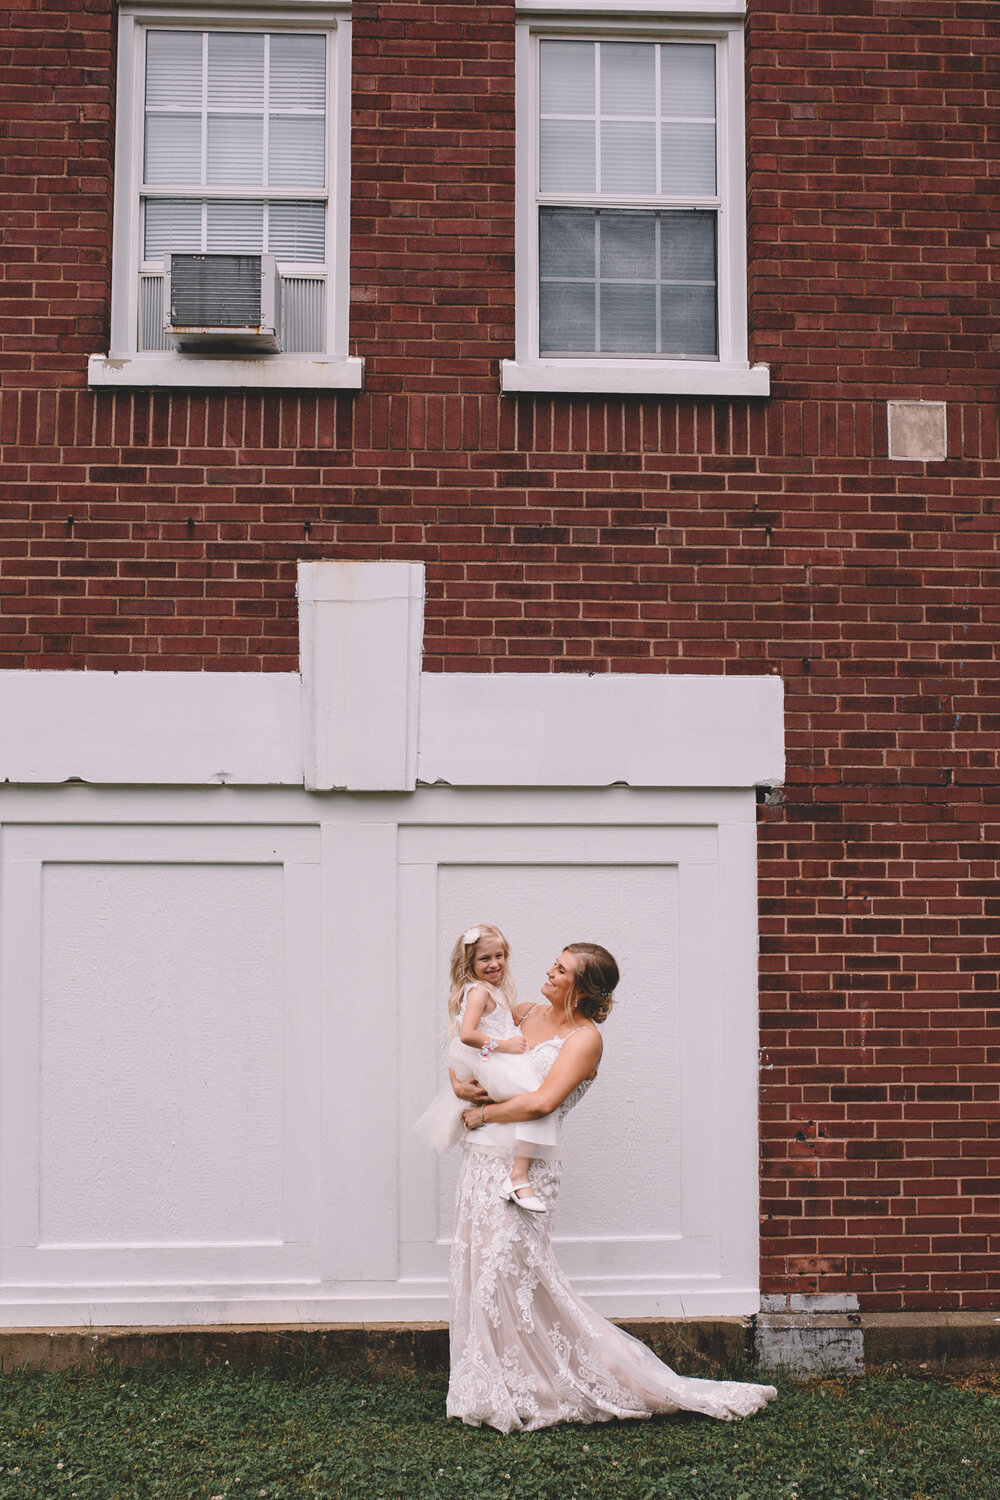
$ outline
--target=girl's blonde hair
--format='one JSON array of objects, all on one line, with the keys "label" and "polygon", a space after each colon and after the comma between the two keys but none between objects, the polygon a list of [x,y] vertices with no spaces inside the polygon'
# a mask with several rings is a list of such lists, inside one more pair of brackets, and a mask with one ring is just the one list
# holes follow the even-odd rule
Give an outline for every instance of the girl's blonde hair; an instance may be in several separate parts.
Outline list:
[{"label": "girl's blonde hair", "polygon": [[474,982],[485,983],[476,978],[473,966],[478,945],[485,937],[497,940],[502,946],[504,958],[504,973],[499,986],[486,985],[487,989],[498,990],[508,1005],[513,1007],[516,1000],[516,989],[509,967],[509,944],[501,930],[493,924],[479,923],[468,927],[455,943],[450,960],[450,990],[448,1002],[449,1024],[449,1039],[458,1034],[461,1005],[466,986]]}]

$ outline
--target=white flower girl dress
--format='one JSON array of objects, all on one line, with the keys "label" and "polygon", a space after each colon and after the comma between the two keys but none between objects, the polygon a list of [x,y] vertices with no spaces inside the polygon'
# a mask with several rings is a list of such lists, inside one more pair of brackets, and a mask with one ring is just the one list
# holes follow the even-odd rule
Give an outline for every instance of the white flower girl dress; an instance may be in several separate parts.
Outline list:
[{"label": "white flower girl dress", "polygon": [[[548,1070],[539,1064],[530,1051],[519,1053],[491,1052],[488,1057],[477,1047],[466,1045],[456,1036],[448,1046],[447,1064],[463,1082],[475,1077],[493,1101],[500,1102],[537,1089]],[[462,1113],[470,1105],[455,1095],[449,1083],[438,1092],[413,1127],[422,1142],[440,1152],[445,1152],[465,1137]],[[558,1117],[554,1114],[538,1120],[521,1122],[514,1128],[518,1146],[523,1146],[525,1156],[550,1157],[556,1154],[559,1137]],[[501,992],[490,988],[496,1004],[494,1010],[480,1018],[477,1029],[501,1042],[518,1033],[512,1014]],[[463,997],[460,1016],[464,1014],[469,985]]]}]

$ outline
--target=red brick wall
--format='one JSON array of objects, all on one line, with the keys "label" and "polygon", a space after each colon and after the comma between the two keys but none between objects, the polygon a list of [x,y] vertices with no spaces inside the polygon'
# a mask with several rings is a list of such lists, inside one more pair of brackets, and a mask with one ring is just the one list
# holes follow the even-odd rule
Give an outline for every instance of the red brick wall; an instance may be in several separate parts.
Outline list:
[{"label": "red brick wall", "polygon": [[[998,246],[987,185],[998,169],[994,109],[986,106],[1000,43],[997,12],[987,5],[856,1],[830,8],[791,3],[751,7],[749,87],[752,318],[757,356],[774,362],[779,399],[768,404],[768,429],[784,456],[779,483],[760,502],[773,528],[769,560],[745,593],[787,680],[789,776],[782,806],[764,809],[761,829],[763,1220],[762,1264],[768,1290],[857,1290],[868,1308],[982,1307],[997,1304],[1000,1195],[1000,997],[998,705],[997,418],[998,331],[988,289]],[[950,460],[927,465],[886,461],[885,398],[947,400]]]},{"label": "red brick wall", "polygon": [[[752,356],[772,364],[769,401],[501,399],[497,366],[513,345],[513,10],[509,4],[356,3],[351,348],[367,360],[361,396],[119,395],[86,391],[86,353],[106,348],[111,187],[113,24],[109,0],[60,9],[16,6],[4,53],[4,224],[0,546],[0,666],[288,670],[297,664],[294,564],[300,556],[400,557],[428,564],[428,670],[781,672],[788,689],[789,785],[761,814],[764,1289],[857,1290],[868,1307],[973,1306],[997,1300],[1000,1039],[996,669],[997,333],[989,282],[997,261],[990,178],[998,166],[986,89],[996,70],[1000,28],[991,5],[943,0],[751,0],[747,48]],[[885,400],[893,396],[948,401],[949,460],[933,464],[888,462]]]}]

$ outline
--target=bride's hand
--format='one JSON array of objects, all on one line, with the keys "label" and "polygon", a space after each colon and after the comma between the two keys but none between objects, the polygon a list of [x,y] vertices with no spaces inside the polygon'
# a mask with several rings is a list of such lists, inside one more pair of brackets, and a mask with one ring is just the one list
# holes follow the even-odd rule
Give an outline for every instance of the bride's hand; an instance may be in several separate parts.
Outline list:
[{"label": "bride's hand", "polygon": [[456,1096],[470,1104],[478,1105],[486,1102],[490,1099],[487,1093],[475,1079],[467,1080],[459,1080],[452,1074],[452,1087]]},{"label": "bride's hand", "polygon": [[479,1106],[463,1111],[463,1119],[466,1130],[472,1130],[480,1128],[485,1122],[482,1116],[482,1110]]}]

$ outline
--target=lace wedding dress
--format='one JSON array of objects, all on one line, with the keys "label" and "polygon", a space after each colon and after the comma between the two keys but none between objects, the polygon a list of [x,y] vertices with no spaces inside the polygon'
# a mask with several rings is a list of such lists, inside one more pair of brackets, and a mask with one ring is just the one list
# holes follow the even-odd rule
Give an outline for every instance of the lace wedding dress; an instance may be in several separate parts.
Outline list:
[{"label": "lace wedding dress", "polygon": [[[727,1420],[751,1414],[777,1394],[773,1386],[680,1377],[639,1341],[593,1312],[574,1292],[554,1257],[550,1239],[551,1214],[530,1214],[501,1198],[500,1187],[510,1168],[509,1127],[489,1127],[471,1134],[465,1143],[458,1185],[456,1224],[451,1260],[452,1305],[450,1333],[451,1369],[446,1413],[472,1426],[487,1425],[505,1433],[538,1429],[562,1422],[587,1423],[685,1410]],[[535,1160],[530,1179],[536,1193],[552,1208],[561,1182],[559,1159]],[[544,1075],[552,1067],[564,1039],[553,1038],[532,1049]],[[584,1096],[590,1081],[582,1083],[559,1107],[560,1119]]]}]

